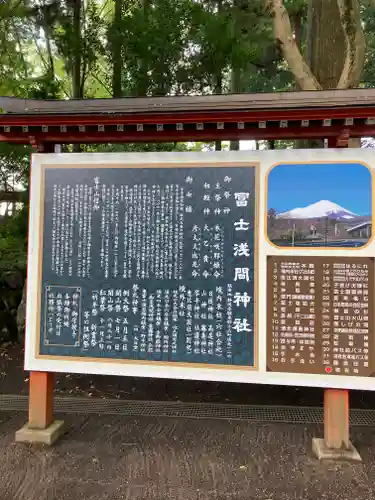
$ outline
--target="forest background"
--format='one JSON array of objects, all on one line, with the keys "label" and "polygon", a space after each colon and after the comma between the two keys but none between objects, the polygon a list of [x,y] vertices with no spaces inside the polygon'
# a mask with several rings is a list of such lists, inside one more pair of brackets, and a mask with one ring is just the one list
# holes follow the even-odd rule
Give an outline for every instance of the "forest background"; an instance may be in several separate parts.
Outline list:
[{"label": "forest background", "polygon": [[[334,88],[375,87],[375,0],[6,0],[0,1],[0,95],[27,98],[48,99],[219,94],[245,92],[265,92],[311,90]],[[30,147],[0,144],[0,341],[22,340],[24,329],[24,287],[26,272],[29,158]],[[74,150],[97,151],[151,151],[240,149],[239,142],[227,143],[138,144],[74,146]],[[257,148],[322,147],[320,142],[261,141],[253,144]],[[23,203],[17,211],[10,202],[13,191],[22,191]],[[362,147],[372,146],[372,140],[362,140]],[[66,146],[66,151],[73,150],[73,146]]]}]

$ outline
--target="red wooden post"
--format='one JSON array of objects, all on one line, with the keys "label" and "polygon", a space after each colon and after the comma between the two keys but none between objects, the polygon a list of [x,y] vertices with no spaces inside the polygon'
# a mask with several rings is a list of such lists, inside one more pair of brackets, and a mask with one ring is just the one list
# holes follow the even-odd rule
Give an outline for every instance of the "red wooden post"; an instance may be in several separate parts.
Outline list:
[{"label": "red wooden post", "polygon": [[[338,449],[343,448],[349,449],[350,444],[349,437],[349,390],[340,390],[326,389],[324,396],[324,436],[325,442],[328,448]],[[359,139],[351,139],[350,136],[349,131],[345,131],[345,147],[360,148],[361,144]],[[328,147],[336,147],[334,145]]]},{"label": "red wooden post", "polygon": [[[16,441],[20,442],[41,443],[50,445],[54,443],[62,433],[64,426],[62,421],[53,421],[53,401],[54,379],[54,373],[37,371],[30,372],[29,389],[29,416],[28,423],[18,431],[16,433]],[[50,143],[44,144],[38,144],[31,136],[30,142],[35,150],[39,152],[54,152],[54,144]]]},{"label": "red wooden post", "polygon": [[[349,435],[349,391],[344,389],[324,389],[324,440],[313,438],[313,449],[318,458],[323,459],[344,459],[356,461],[361,461],[361,458],[357,451],[350,442]],[[328,147],[348,147],[350,139],[349,133],[346,129],[338,138],[332,137],[328,139]],[[360,140],[350,144],[351,147],[360,147]]]},{"label": "red wooden post", "polygon": [[53,397],[54,375],[53,373],[45,372],[30,372],[29,401],[29,421],[28,426],[32,429],[45,429],[51,425],[53,421]]},{"label": "red wooden post", "polygon": [[349,390],[326,389],[324,395],[324,440],[327,448],[334,449],[349,449]]},{"label": "red wooden post", "polygon": [[[53,396],[54,374],[47,372],[30,372],[29,391],[29,427],[33,429],[45,429],[51,425],[53,421]],[[54,144],[50,143],[36,145],[36,149],[45,153],[54,153]]]},{"label": "red wooden post", "polygon": [[[349,390],[344,390],[326,389],[324,393],[324,438],[326,446],[333,449],[349,448]],[[328,144],[330,148],[338,146],[339,139],[334,137],[329,139]],[[349,134],[346,139],[349,141]],[[348,142],[346,142],[346,147],[348,146]]]}]

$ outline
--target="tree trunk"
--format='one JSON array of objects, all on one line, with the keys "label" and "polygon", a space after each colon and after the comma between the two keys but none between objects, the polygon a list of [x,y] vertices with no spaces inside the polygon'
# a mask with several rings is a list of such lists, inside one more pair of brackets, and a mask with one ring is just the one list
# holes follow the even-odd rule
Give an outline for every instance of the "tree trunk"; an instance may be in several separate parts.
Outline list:
[{"label": "tree trunk", "polygon": [[346,48],[344,65],[338,86],[339,89],[344,89],[352,87],[358,87],[365,62],[366,45],[360,10],[359,0],[337,0],[341,23],[345,34]]},{"label": "tree trunk", "polygon": [[[339,88],[343,86],[342,82],[351,79],[350,86],[356,86],[358,83],[357,77],[350,73],[346,67],[347,63],[347,53],[351,50],[347,41],[348,34],[345,33],[344,27],[337,0],[309,0],[308,11],[307,52],[307,60],[312,72],[315,76],[323,89],[332,89]],[[324,147],[324,140],[309,140],[304,142],[304,146],[310,148],[320,148]],[[358,55],[360,61],[362,48],[357,46],[359,50]]]},{"label": "tree trunk", "polygon": [[[216,77],[215,90],[215,94],[221,94],[222,92],[222,76],[221,69],[220,71]],[[215,151],[221,151],[222,149],[222,142],[221,140],[217,140],[216,142],[215,140]]]},{"label": "tree trunk", "polygon": [[302,55],[300,50],[296,42],[288,12],[282,0],[268,0],[267,3],[270,13],[273,19],[273,24],[275,37],[281,48],[284,57],[290,70],[293,74],[297,83],[302,90],[321,90],[321,87],[319,83],[308,64]]},{"label": "tree trunk", "polygon": [[[323,89],[333,89],[337,87],[343,68],[345,57],[345,35],[341,24],[337,0],[309,0],[308,9],[307,48],[307,61],[312,72],[315,76]],[[324,147],[324,139],[310,139],[298,144],[297,147],[302,147],[312,149]]]},{"label": "tree trunk", "polygon": [[122,97],[122,44],[121,31],[122,9],[123,0],[115,0],[115,7],[113,24],[112,43],[112,52],[113,66],[112,85],[113,97]]},{"label": "tree trunk", "polygon": [[[237,93],[241,92],[242,77],[240,68],[234,68],[232,69],[231,80],[231,93]],[[230,150],[233,151],[238,151],[240,148],[240,144],[239,140],[234,140],[230,141]]]},{"label": "tree trunk", "polygon": [[[292,21],[295,41],[300,52],[302,52],[302,26],[301,11],[293,13]],[[295,149],[302,149],[307,147],[306,141],[304,139],[295,141]],[[295,91],[300,91],[301,89],[299,84],[297,80],[294,83],[294,87]]]},{"label": "tree trunk", "polygon": [[[231,76],[230,89],[231,93],[241,93],[243,90],[243,83],[242,68],[238,66],[238,61],[236,61],[236,66],[232,66],[231,72]],[[239,40],[242,36],[241,31],[241,14],[242,0],[234,0],[232,13],[233,19],[233,30]],[[238,151],[240,148],[240,144],[239,140],[231,140],[230,143],[230,151]]]},{"label": "tree trunk", "polygon": [[[83,85],[81,85],[81,68],[82,56],[81,29],[81,9],[82,5],[81,0],[75,0],[73,6],[73,27],[74,45],[74,49],[72,65],[72,97],[75,99],[79,99],[83,98]],[[81,152],[81,144],[73,144],[73,152]]]},{"label": "tree trunk", "polygon": [[73,14],[74,52],[72,64],[72,94],[73,98],[81,98],[81,62],[82,58],[81,47],[81,0],[75,0],[73,7]]},{"label": "tree trunk", "polygon": [[49,63],[48,72],[54,80],[55,76],[54,60],[53,56],[51,42],[49,30],[48,31],[45,27],[46,39],[46,45],[48,56]]},{"label": "tree trunk", "polygon": [[[218,69],[217,67],[217,72],[214,76],[214,90],[215,94],[221,94],[222,92],[222,79],[223,67],[222,69],[221,64],[220,62]],[[223,12],[223,7],[222,0],[217,0],[217,8],[218,16],[221,16]],[[222,142],[221,140],[217,140],[216,142],[215,140],[215,151],[221,151],[222,149]]]},{"label": "tree trunk", "polygon": [[344,65],[346,44],[344,32],[341,23],[337,0],[309,0],[308,11],[307,61],[313,73],[323,89],[332,89],[337,88]]},{"label": "tree trunk", "polygon": [[301,50],[302,42],[302,25],[301,12],[296,12],[293,17],[293,23],[295,40],[299,50]]},{"label": "tree trunk", "polygon": [[364,33],[360,15],[359,0],[309,0],[309,16],[308,53],[307,62],[303,57],[294,37],[288,12],[282,0],[266,0],[270,13],[273,18],[275,37],[280,44],[285,59],[298,84],[302,90],[319,90],[323,88],[338,88],[343,89],[358,86],[365,59],[365,44]]},{"label": "tree trunk", "polygon": [[[138,89],[137,96],[147,96],[149,88],[149,78],[148,71],[149,67],[148,60],[148,47],[140,62],[140,68],[138,80]],[[149,14],[151,6],[151,0],[142,0],[143,8],[143,12],[144,24],[146,32],[146,39],[149,39]]]},{"label": "tree trunk", "polygon": [[22,298],[17,310],[17,319],[16,317],[17,323],[18,336],[17,340],[22,344],[24,343],[25,335],[26,312],[26,294],[27,284],[26,280],[24,286],[23,291]]}]

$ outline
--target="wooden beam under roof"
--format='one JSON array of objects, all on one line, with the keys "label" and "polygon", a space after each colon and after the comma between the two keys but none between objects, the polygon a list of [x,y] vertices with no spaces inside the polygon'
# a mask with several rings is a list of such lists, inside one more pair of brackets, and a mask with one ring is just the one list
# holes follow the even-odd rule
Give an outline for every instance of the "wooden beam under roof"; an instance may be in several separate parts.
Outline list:
[{"label": "wooden beam under roof", "polygon": [[320,108],[354,107],[358,106],[375,107],[375,89],[350,89],[348,90],[332,90],[293,92],[260,93],[188,96],[144,97],[128,97],[112,99],[47,100],[24,99],[9,97],[0,97],[0,108],[6,113],[19,114],[54,115],[79,114],[120,114],[178,112],[205,111],[211,110],[220,111],[259,110],[263,111]]}]

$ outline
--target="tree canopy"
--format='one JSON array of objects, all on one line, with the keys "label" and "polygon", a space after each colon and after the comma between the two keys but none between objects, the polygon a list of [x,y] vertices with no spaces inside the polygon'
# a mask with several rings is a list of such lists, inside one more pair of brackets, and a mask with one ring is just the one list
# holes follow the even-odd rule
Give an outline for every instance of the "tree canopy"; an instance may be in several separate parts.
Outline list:
[{"label": "tree canopy", "polygon": [[[182,94],[199,94],[333,88],[375,85],[375,0],[53,0],[8,0],[0,3],[0,94],[29,98],[52,99],[136,96],[162,96]],[[28,171],[28,148],[0,144],[0,193],[18,186],[27,187]],[[106,145],[85,147],[90,150],[170,150],[177,147],[185,150],[192,146],[175,144],[139,145]],[[223,147],[217,142],[216,149]],[[232,143],[233,150],[239,145]]]},{"label": "tree canopy", "polygon": [[[295,90],[317,90],[323,88],[371,87],[375,85],[375,0],[7,0],[0,3],[0,95],[42,99],[90,98],[132,96],[157,96]],[[27,201],[30,147],[0,144],[0,270],[24,266],[27,237]],[[224,147],[219,141],[215,144],[155,144],[95,145],[85,146],[88,151],[148,151],[159,150],[220,149]],[[12,199],[26,202],[22,211],[4,218],[4,202],[11,202],[13,191],[21,189],[25,193]],[[291,141],[265,141],[256,147],[293,147]],[[229,146],[236,150],[240,145],[234,140]]]},{"label": "tree canopy", "polygon": [[[375,85],[375,2],[371,0],[56,0],[8,0],[0,3],[0,95],[55,99],[136,96],[162,96],[182,94],[272,91],[339,87],[370,86]],[[27,148],[0,145],[0,192],[11,188],[10,183],[27,185]],[[176,144],[160,145],[126,145],[90,146],[89,150],[127,150],[174,149]]]}]

